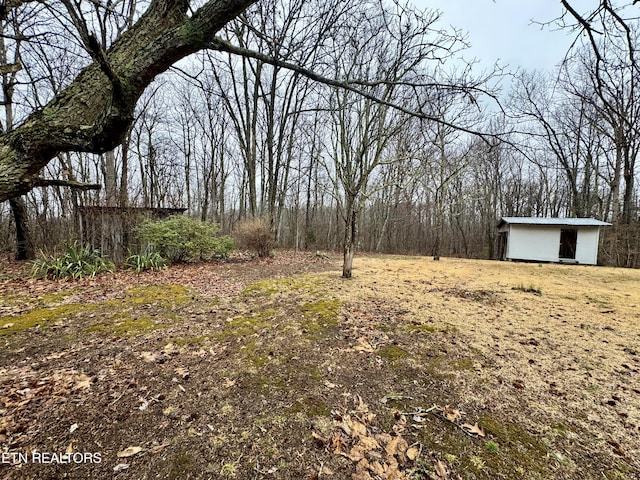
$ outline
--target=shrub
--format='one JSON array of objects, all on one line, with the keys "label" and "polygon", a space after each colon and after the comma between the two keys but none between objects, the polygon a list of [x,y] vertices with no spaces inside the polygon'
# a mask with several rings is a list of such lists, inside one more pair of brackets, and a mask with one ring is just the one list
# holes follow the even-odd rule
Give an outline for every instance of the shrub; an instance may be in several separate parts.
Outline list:
[{"label": "shrub", "polygon": [[32,271],[33,276],[48,278],[65,279],[71,278],[78,279],[85,277],[93,277],[98,273],[106,271],[115,272],[115,264],[103,257],[101,252],[94,249],[88,244],[81,247],[75,241],[74,244],[66,246],[64,254],[58,256],[40,251],[40,258],[33,262]]},{"label": "shrub", "polygon": [[254,218],[243,222],[238,225],[236,229],[236,236],[239,242],[242,247],[255,252],[260,258],[264,258],[270,256],[274,245],[273,237],[271,232],[269,220],[264,218]]},{"label": "shrub", "polygon": [[136,228],[135,232],[139,241],[147,246],[151,252],[155,252],[171,262],[195,262],[210,259],[216,257],[225,257],[234,247],[233,238],[226,236],[217,236],[219,227],[214,224],[179,215],[175,215],[163,220],[147,221]]},{"label": "shrub", "polygon": [[149,253],[135,254],[129,255],[125,262],[125,267],[132,269],[137,273],[149,270],[160,270],[166,268],[167,266],[166,262],[158,252],[151,252]]}]

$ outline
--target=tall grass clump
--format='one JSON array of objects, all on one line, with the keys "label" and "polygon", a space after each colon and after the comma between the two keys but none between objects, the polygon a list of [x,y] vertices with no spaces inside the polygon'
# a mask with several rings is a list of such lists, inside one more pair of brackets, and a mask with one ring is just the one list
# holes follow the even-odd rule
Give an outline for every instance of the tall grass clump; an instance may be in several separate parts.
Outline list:
[{"label": "tall grass clump", "polygon": [[139,254],[130,254],[125,261],[125,267],[133,270],[137,273],[150,270],[161,270],[167,268],[167,261],[157,252],[147,252]]},{"label": "tall grass clump", "polygon": [[115,264],[103,256],[101,252],[92,248],[89,244],[80,246],[76,241],[73,244],[65,246],[64,253],[60,255],[50,254],[40,250],[40,257],[33,262],[32,269],[32,276],[37,277],[59,279],[78,279],[86,277],[92,277],[101,272],[115,272]]}]

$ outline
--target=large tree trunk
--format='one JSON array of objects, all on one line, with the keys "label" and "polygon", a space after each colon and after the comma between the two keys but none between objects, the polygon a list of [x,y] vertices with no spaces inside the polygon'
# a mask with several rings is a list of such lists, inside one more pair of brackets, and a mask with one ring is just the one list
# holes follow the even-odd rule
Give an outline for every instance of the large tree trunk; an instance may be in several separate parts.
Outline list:
[{"label": "large tree trunk", "polygon": [[16,260],[32,260],[35,256],[34,245],[32,239],[28,221],[28,212],[23,198],[18,197],[10,200],[10,205],[14,219],[16,231],[16,243],[17,249],[16,256]]},{"label": "large tree trunk", "polygon": [[34,187],[39,172],[57,153],[68,151],[103,153],[115,148],[121,141],[132,121],[136,103],[143,91],[159,73],[166,71],[172,64],[188,55],[206,47],[221,28],[256,0],[210,0],[191,16],[187,15],[189,3],[183,0],[153,0],[141,19],[105,52],[94,52],[94,57],[103,59],[85,68],[74,81],[42,110],[34,113],[18,128],[0,137],[0,201],[26,193]]},{"label": "large tree trunk", "polygon": [[635,159],[631,160],[632,153],[627,149],[625,156],[623,176],[625,187],[623,195],[622,223],[627,225],[632,224],[634,207],[634,189],[635,177],[634,173]]},{"label": "large tree trunk", "polygon": [[355,252],[355,248],[357,237],[357,212],[352,202],[348,202],[348,207],[346,213],[344,244],[343,272],[342,277],[346,279],[352,278],[352,271],[353,259]]}]

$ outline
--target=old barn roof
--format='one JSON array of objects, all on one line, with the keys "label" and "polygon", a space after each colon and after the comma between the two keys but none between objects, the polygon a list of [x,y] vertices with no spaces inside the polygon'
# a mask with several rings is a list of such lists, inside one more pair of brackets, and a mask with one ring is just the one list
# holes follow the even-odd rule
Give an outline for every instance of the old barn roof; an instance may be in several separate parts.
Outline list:
[{"label": "old barn roof", "polygon": [[502,217],[497,227],[499,227],[505,224],[520,224],[529,225],[552,226],[610,226],[612,224],[592,218],[568,218],[546,217]]}]

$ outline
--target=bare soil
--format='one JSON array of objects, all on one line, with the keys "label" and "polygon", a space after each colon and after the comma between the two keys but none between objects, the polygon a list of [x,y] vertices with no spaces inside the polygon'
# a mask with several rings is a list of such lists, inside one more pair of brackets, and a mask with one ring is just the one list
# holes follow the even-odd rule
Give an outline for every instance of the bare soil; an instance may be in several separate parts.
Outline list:
[{"label": "bare soil", "polygon": [[324,259],[308,253],[278,252],[276,258],[262,261],[239,258],[217,263],[175,266],[165,271],[137,274],[124,272],[71,283],[29,279],[24,264],[0,264],[0,478],[9,479],[468,479],[640,479],[640,271],[595,267],[392,256],[357,256],[352,280],[341,280],[339,258]]}]

